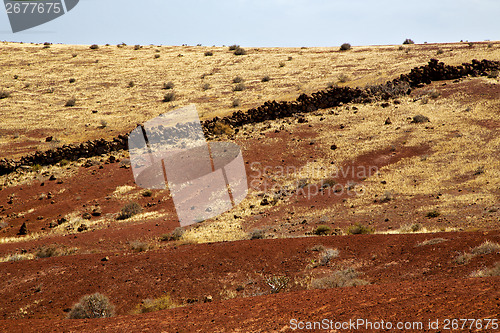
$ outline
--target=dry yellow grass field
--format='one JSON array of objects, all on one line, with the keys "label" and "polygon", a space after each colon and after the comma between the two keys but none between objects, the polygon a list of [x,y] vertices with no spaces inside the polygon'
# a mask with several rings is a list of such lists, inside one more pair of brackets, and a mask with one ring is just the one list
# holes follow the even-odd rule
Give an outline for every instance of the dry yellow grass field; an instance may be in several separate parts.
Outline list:
[{"label": "dry yellow grass field", "polygon": [[[311,93],[325,88],[329,84],[360,86],[384,82],[427,62],[433,56],[449,64],[458,64],[476,58],[500,59],[500,44],[477,43],[470,47],[468,43],[353,47],[347,52],[340,52],[338,47],[326,48],[247,48],[247,55],[236,56],[226,47],[191,47],[144,46],[136,50],[134,46],[100,46],[99,50],[79,45],[52,45],[48,48],[41,45],[2,42],[0,46],[0,60],[3,78],[0,89],[11,93],[11,97],[0,100],[1,132],[0,145],[1,157],[18,157],[36,149],[46,149],[67,143],[73,143],[99,138],[109,138],[129,132],[138,124],[178,106],[195,103],[202,119],[229,114],[238,109],[245,110],[260,105],[267,100],[293,100],[303,93]],[[242,77],[246,90],[233,91],[235,76]],[[176,96],[174,101],[162,102],[164,95],[172,90]],[[161,89],[166,82],[174,82],[174,88],[170,90]],[[66,102],[72,98],[76,99],[75,107],[65,107]],[[54,141],[46,144],[44,138],[53,135]],[[240,107],[232,107],[235,99],[240,100]],[[213,56],[204,56],[207,51],[213,52]],[[271,81],[261,82],[266,75]]]}]

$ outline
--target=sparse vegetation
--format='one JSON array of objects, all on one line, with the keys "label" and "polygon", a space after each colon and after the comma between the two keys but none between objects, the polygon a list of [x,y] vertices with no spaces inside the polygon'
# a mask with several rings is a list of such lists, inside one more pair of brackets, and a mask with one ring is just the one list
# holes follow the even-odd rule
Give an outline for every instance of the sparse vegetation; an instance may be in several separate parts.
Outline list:
[{"label": "sparse vegetation", "polygon": [[5,90],[0,90],[0,99],[4,99],[10,97],[10,92],[4,91]]},{"label": "sparse vegetation", "polygon": [[320,278],[313,279],[311,283],[311,288],[316,289],[321,289],[338,288],[355,286],[366,285],[369,283],[364,280],[359,278],[360,274],[359,272],[352,268],[347,268],[345,269],[336,271],[330,275]]},{"label": "sparse vegetation", "polygon": [[326,235],[330,234],[332,230],[331,227],[330,227],[326,225],[318,225],[314,231],[314,234],[319,235]]},{"label": "sparse vegetation", "polygon": [[405,45],[415,44],[413,40],[408,38],[402,43]]},{"label": "sparse vegetation", "polygon": [[137,312],[140,313],[146,313],[163,310],[179,307],[179,305],[175,302],[173,300],[170,295],[168,295],[168,294],[155,299],[147,299],[142,302],[138,307]]},{"label": "sparse vegetation", "polygon": [[219,121],[214,125],[213,134],[218,135],[223,135],[223,134],[227,135],[231,135],[235,132],[234,131],[231,126],[225,123]]},{"label": "sparse vegetation", "polygon": [[427,218],[435,218],[439,216],[440,216],[440,212],[437,211],[437,210],[433,210],[426,213],[426,215]]},{"label": "sparse vegetation", "polygon": [[128,88],[133,88],[135,85],[134,81],[130,81],[128,84]]},{"label": "sparse vegetation", "polygon": [[285,65],[285,62],[279,62],[279,66],[280,68],[285,67],[286,63]]},{"label": "sparse vegetation", "polygon": [[155,54],[154,57],[156,59],[160,58],[160,54]]},{"label": "sparse vegetation", "polygon": [[162,89],[166,90],[173,89],[175,85],[173,85],[175,84],[171,81],[168,82],[163,84],[163,85]]},{"label": "sparse vegetation", "polygon": [[76,98],[73,97],[66,101],[65,106],[66,107],[74,107],[76,104]]},{"label": "sparse vegetation", "polygon": [[236,49],[240,47],[240,45],[238,45],[234,44],[234,45],[229,46],[229,50],[231,51],[235,51]]},{"label": "sparse vegetation", "polygon": [[163,100],[161,101],[166,102],[170,102],[175,100],[175,96],[176,97],[174,92],[170,92],[165,94]]},{"label": "sparse vegetation", "polygon": [[233,54],[238,56],[241,55],[245,55],[247,54],[246,50],[240,47],[238,47],[234,50]]},{"label": "sparse vegetation", "polygon": [[255,229],[249,233],[249,238],[252,239],[261,239],[265,238],[265,231],[262,229]]},{"label": "sparse vegetation", "polygon": [[77,79],[71,78],[69,79],[69,83],[74,83],[76,80]]},{"label": "sparse vegetation", "polygon": [[498,70],[494,70],[492,71],[488,74],[488,78],[493,78],[493,79],[498,77],[499,76],[499,72]]},{"label": "sparse vegetation", "polygon": [[207,51],[203,54],[206,56],[213,56],[213,52],[209,51]]},{"label": "sparse vegetation", "polygon": [[430,121],[428,117],[421,115],[415,115],[412,120],[412,123],[416,123],[416,124],[429,122]]},{"label": "sparse vegetation", "polygon": [[500,262],[497,262],[494,266],[490,268],[486,268],[479,270],[476,271],[471,274],[471,277],[481,278],[483,277],[487,277],[500,276]]},{"label": "sparse vegetation", "polygon": [[142,207],[136,202],[131,202],[122,207],[122,208],[117,218],[119,220],[124,220],[129,218],[142,212]]},{"label": "sparse vegetation", "polygon": [[340,47],[340,51],[346,51],[351,49],[351,44],[347,43],[343,43]]},{"label": "sparse vegetation", "polygon": [[242,91],[246,89],[246,87],[244,83],[240,83],[236,84],[233,88],[233,91],[237,92],[238,91]]},{"label": "sparse vegetation", "polygon": [[237,77],[233,78],[232,82],[235,83],[240,83],[244,81],[243,78],[239,77],[241,76],[235,76]]},{"label": "sparse vegetation", "polygon": [[489,241],[485,241],[485,242],[478,246],[472,249],[471,250],[470,252],[466,252],[457,256],[454,260],[456,263],[461,264],[465,264],[469,262],[476,256],[485,255],[495,252],[495,253],[500,252],[500,244]]},{"label": "sparse vegetation", "polygon": [[427,240],[426,240],[417,244],[416,246],[420,247],[421,246],[434,245],[447,241],[447,239],[441,238],[435,238]]},{"label": "sparse vegetation", "polygon": [[205,91],[209,90],[211,87],[209,83],[204,83],[202,86],[202,90]]},{"label": "sparse vegetation", "polygon": [[438,49],[436,53],[438,55],[440,55],[444,53],[445,52],[441,49]]},{"label": "sparse vegetation", "polygon": [[278,293],[282,290],[286,288],[290,279],[286,276],[273,276],[265,279],[266,284],[271,288],[271,293]]},{"label": "sparse vegetation", "polygon": [[150,247],[151,247],[149,243],[142,241],[133,241],[129,243],[130,249],[134,252],[144,252],[150,249]]},{"label": "sparse vegetation", "polygon": [[161,236],[160,239],[162,241],[176,241],[181,239],[184,233],[184,229],[181,227],[176,227],[171,233]]},{"label": "sparse vegetation", "polygon": [[270,81],[270,76],[267,75],[263,77],[261,81],[262,82],[266,82]]},{"label": "sparse vegetation", "polygon": [[83,296],[72,308],[68,316],[69,319],[83,319],[102,318],[113,317],[115,314],[115,308],[114,306],[107,297],[99,293],[93,293],[95,294]]},{"label": "sparse vegetation", "polygon": [[339,82],[344,83],[348,82],[349,81],[349,77],[346,75],[342,73],[342,75],[341,73],[338,77]]},{"label": "sparse vegetation", "polygon": [[143,197],[152,197],[153,193],[152,191],[153,190],[147,189],[143,191],[142,194]]},{"label": "sparse vegetation", "polygon": [[335,258],[339,256],[339,250],[335,249],[327,248],[329,249],[324,249],[320,254],[319,260],[318,263],[321,266],[327,266],[330,261],[330,260]]},{"label": "sparse vegetation", "polygon": [[92,44],[90,47],[90,49],[97,50],[95,49],[99,49],[99,46],[96,44]]},{"label": "sparse vegetation", "polygon": [[233,108],[234,107],[237,107],[241,105],[241,100],[239,99],[234,99],[232,103]]},{"label": "sparse vegetation", "polygon": [[143,47],[140,45],[135,45],[134,48],[134,50],[139,50]]},{"label": "sparse vegetation", "polygon": [[350,226],[347,231],[347,234],[353,235],[366,234],[372,234],[374,231],[374,229],[370,227],[366,226],[362,224],[357,223],[357,224]]}]

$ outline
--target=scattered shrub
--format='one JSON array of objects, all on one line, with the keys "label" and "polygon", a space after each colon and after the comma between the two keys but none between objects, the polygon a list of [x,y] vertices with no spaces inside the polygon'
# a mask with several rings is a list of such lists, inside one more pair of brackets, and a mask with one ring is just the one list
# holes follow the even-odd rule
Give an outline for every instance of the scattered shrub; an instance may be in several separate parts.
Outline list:
[{"label": "scattered shrub", "polygon": [[94,50],[95,49],[99,49],[99,46],[97,44],[93,44],[90,46],[91,47],[89,48]]},{"label": "scattered shrub", "polygon": [[173,89],[175,85],[174,84],[174,83],[170,81],[166,83],[163,83],[163,89],[166,90]]},{"label": "scattered shrub", "polygon": [[108,124],[106,120],[102,119],[100,122],[101,128],[106,128]]},{"label": "scattered shrub", "polygon": [[236,48],[234,51],[234,55],[238,55],[237,56],[241,55],[245,55],[247,54],[246,50],[240,47]]},{"label": "scattered shrub", "polygon": [[131,202],[122,207],[121,211],[117,218],[119,220],[124,220],[129,218],[142,212],[142,207],[136,202]]},{"label": "scattered shrub", "polygon": [[134,241],[129,243],[130,249],[135,252],[144,252],[150,249],[150,244],[146,242],[138,241]]},{"label": "scattered shrub", "polygon": [[138,307],[138,312],[141,313],[146,313],[163,310],[174,308],[180,306],[174,302],[170,296],[171,295],[165,295],[161,297],[156,299],[147,299],[142,302]]},{"label": "scattered shrub", "polygon": [[280,68],[285,67],[286,64],[283,62],[279,62],[279,66]]},{"label": "scattered shrub", "polygon": [[58,247],[55,245],[46,245],[48,246],[43,246],[39,247],[35,253],[35,257],[40,258],[44,258],[55,257],[60,255],[60,251]]},{"label": "scattered shrub", "polygon": [[262,82],[266,82],[270,81],[270,77],[267,75],[263,77],[261,81]]},{"label": "scattered shrub", "polygon": [[160,240],[163,241],[176,241],[182,238],[182,237],[184,233],[184,229],[181,227],[176,227],[170,234],[166,234],[160,237]]},{"label": "scattered shrub", "polygon": [[285,289],[290,279],[286,276],[273,276],[265,279],[266,284],[271,288],[271,293],[278,293],[282,290]]},{"label": "scattered shrub", "polygon": [[421,246],[433,245],[441,243],[447,241],[447,239],[441,238],[434,238],[432,239],[426,240],[417,244],[416,246],[420,247]]},{"label": "scattered shrub", "polygon": [[445,52],[441,49],[438,49],[437,53],[436,51],[437,55],[443,54]]},{"label": "scattered shrub", "polygon": [[246,89],[246,87],[243,83],[239,83],[233,87],[233,91],[242,91]]},{"label": "scattered shrub", "polygon": [[210,89],[211,87],[209,83],[204,83],[202,86],[202,90],[205,91]]},{"label": "scattered shrub", "polygon": [[346,51],[351,49],[351,44],[347,43],[343,43],[340,48],[340,51]]},{"label": "scattered shrub", "polygon": [[240,83],[244,81],[243,78],[239,77],[241,76],[235,76],[237,77],[233,78],[232,82],[235,83]]},{"label": "scattered shrub", "polygon": [[160,58],[160,55],[159,54],[155,54],[154,57],[156,59]]},{"label": "scattered shrub", "polygon": [[326,235],[330,234],[332,230],[331,227],[330,227],[326,225],[318,225],[314,231],[314,234],[319,235]]},{"label": "scattered shrub", "polygon": [[500,252],[500,244],[489,241],[485,241],[480,245],[474,248],[468,253],[463,253],[456,257],[454,261],[459,264],[465,264],[467,263],[476,256],[489,254],[495,252]]},{"label": "scattered shrub", "polygon": [[440,95],[440,93],[434,89],[432,89],[428,94],[430,98],[435,99],[439,97]]},{"label": "scattered shrub", "polygon": [[488,43],[487,47],[489,48],[493,48],[494,44],[492,43]]},{"label": "scattered shrub", "polygon": [[349,79],[349,77],[348,76],[344,74],[340,74],[338,77],[339,82],[344,83],[348,81]]},{"label": "scattered shrub", "polygon": [[237,107],[241,105],[241,100],[239,99],[234,99],[232,103],[233,108],[234,107]]},{"label": "scattered shrub", "polygon": [[500,252],[500,244],[489,241],[485,241],[485,242],[478,246],[472,249],[471,252],[474,256],[481,255],[489,254],[495,252]]},{"label": "scattered shrub", "polygon": [[249,237],[250,235],[250,239],[261,239],[265,238],[265,231],[262,229],[254,229],[254,230],[250,232]]},{"label": "scattered shrub", "polygon": [[170,92],[166,94],[165,93],[163,100],[161,101],[166,102],[170,102],[175,100],[175,94],[174,92]]},{"label": "scattered shrub", "polygon": [[498,70],[494,70],[492,71],[488,74],[488,78],[497,78],[499,76],[499,72]]},{"label": "scattered shrub", "polygon": [[500,276],[500,262],[498,262],[491,268],[487,268],[473,272],[471,275],[471,277],[485,277]]},{"label": "scattered shrub", "polygon": [[76,80],[77,79],[71,78],[69,79],[69,83],[74,83]]},{"label": "scattered shrub", "polygon": [[293,59],[292,55],[291,57],[290,55],[287,60],[290,61],[294,60]]},{"label": "scattered shrub", "polygon": [[234,132],[233,128],[229,125],[225,123],[219,121],[214,125],[213,134],[217,135],[221,135],[225,134],[228,135],[232,135]]},{"label": "scattered shrub", "polygon": [[328,248],[330,249],[324,249],[321,253],[319,259],[319,265],[322,266],[326,266],[330,261],[330,260],[339,256],[339,251],[340,250]]},{"label": "scattered shrub", "polygon": [[425,116],[421,115],[415,115],[412,120],[412,123],[423,123],[430,122],[429,118]]},{"label": "scattered shrub", "polygon": [[76,98],[72,98],[68,100],[67,100],[65,104],[65,107],[71,107],[75,106],[76,102]]},{"label": "scattered shrub", "polygon": [[135,83],[132,81],[131,80],[128,84],[128,87],[131,88],[135,86]]},{"label": "scattered shrub", "polygon": [[322,188],[334,187],[337,183],[335,179],[333,178],[328,178],[323,180],[322,181]]},{"label": "scattered shrub", "polygon": [[229,46],[229,50],[231,51],[235,51],[236,49],[240,48],[240,46],[235,44],[236,45],[233,45]]},{"label": "scattered shrub", "polygon": [[10,92],[5,91],[1,90],[0,93],[0,99],[4,99],[10,97]]},{"label": "scattered shrub", "polygon": [[403,46],[399,46],[398,49],[399,50],[401,51],[405,49]]},{"label": "scattered shrub", "polygon": [[439,216],[440,214],[437,210],[434,210],[427,212],[426,217],[429,218],[435,218]]},{"label": "scattered shrub", "polygon": [[143,191],[142,194],[145,197],[151,197],[153,194],[152,190],[148,189],[147,189]]},{"label": "scattered shrub", "polygon": [[135,45],[134,48],[134,50],[138,50],[142,48],[142,46],[140,45]]},{"label": "scattered shrub", "polygon": [[371,234],[374,232],[373,228],[357,223],[357,224],[350,226],[347,231],[347,234],[353,235],[364,234]]},{"label": "scattered shrub", "polygon": [[207,51],[203,54],[206,56],[213,56],[213,52],[209,51]]},{"label": "scattered shrub", "polygon": [[403,43],[404,45],[413,44],[414,44],[414,41],[411,39],[407,38]]},{"label": "scattered shrub", "polygon": [[99,293],[95,293],[95,294],[83,296],[72,308],[68,316],[69,319],[83,319],[102,318],[113,317],[115,314],[115,309],[107,297]]},{"label": "scattered shrub", "polygon": [[364,280],[359,278],[360,273],[358,273],[355,269],[351,268],[347,268],[347,269],[336,271],[329,276],[313,279],[311,283],[311,287],[315,289],[321,289],[338,288],[355,286],[366,285],[369,283]]}]

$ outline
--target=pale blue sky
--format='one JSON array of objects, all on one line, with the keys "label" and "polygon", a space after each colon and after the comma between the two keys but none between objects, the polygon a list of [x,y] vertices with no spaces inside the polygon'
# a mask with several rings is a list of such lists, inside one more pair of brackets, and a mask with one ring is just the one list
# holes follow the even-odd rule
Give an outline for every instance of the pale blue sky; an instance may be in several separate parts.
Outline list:
[{"label": "pale blue sky", "polygon": [[101,44],[110,43],[179,45],[184,44],[222,45],[239,44],[243,46],[269,47],[274,46],[335,46],[347,41],[353,45],[400,44],[406,38],[412,38],[416,43],[430,42],[456,42],[461,40],[478,41],[500,39],[500,1],[496,0],[341,0],[182,0],[175,1],[163,0],[80,0],[79,4],[66,15],[44,25],[16,34],[12,34],[5,9],[0,8],[0,40],[31,42],[44,42],[80,44]]}]

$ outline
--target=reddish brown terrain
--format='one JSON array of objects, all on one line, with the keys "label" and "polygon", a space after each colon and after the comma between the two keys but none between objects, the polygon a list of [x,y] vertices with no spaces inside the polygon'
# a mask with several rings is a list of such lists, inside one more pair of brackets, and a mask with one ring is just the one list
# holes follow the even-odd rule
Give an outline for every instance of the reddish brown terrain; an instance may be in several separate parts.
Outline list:
[{"label": "reddish brown terrain", "polygon": [[[48,165],[25,166],[0,178],[0,332],[292,332],[294,319],[305,323],[332,320],[332,326],[310,331],[357,331],[350,326],[340,330],[334,323],[358,320],[414,323],[404,331],[446,332],[446,320],[461,319],[500,319],[500,276],[492,269],[500,260],[500,140],[498,134],[500,123],[500,81],[495,75],[433,82],[396,99],[349,104],[282,119],[244,125],[236,133],[232,131],[216,136],[215,140],[236,142],[242,149],[249,187],[248,197],[234,209],[215,218],[186,227],[182,236],[172,239],[168,237],[179,225],[169,190],[145,191],[135,185],[127,150]],[[116,317],[95,319],[67,319],[69,312],[82,296],[97,292],[107,296],[116,309]],[[344,271],[356,272],[342,284],[321,289],[321,281]],[[141,314],[141,305],[168,295],[172,304]],[[143,211],[127,219],[117,219],[123,206],[131,202],[137,202]],[[499,331],[490,326],[463,326],[453,332]],[[22,152],[26,143],[4,140],[2,145],[10,151]],[[416,114],[428,117],[429,122],[415,123]],[[285,280],[281,289],[274,290],[271,283]],[[335,248],[339,252],[324,260],[325,253]],[[418,52],[436,52],[423,45]],[[358,331],[381,331],[362,326]],[[439,319],[439,328],[428,325]],[[2,127],[6,138],[13,133]],[[23,223],[28,231],[20,236]]]}]

